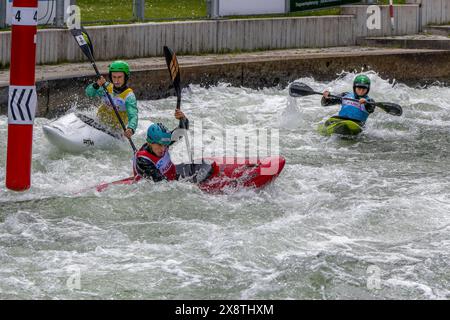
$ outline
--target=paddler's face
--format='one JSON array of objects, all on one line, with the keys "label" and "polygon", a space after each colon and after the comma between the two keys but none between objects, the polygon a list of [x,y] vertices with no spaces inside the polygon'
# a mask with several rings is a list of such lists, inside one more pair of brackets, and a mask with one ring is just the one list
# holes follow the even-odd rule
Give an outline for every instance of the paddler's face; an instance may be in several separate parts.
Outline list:
[{"label": "paddler's face", "polygon": [[125,83],[125,74],[122,72],[112,72],[111,75],[111,79],[115,87],[119,88],[123,86]]},{"label": "paddler's face", "polygon": [[167,147],[163,145],[157,144],[152,143],[151,145],[150,143],[151,148],[155,155],[159,156],[157,157],[161,157],[163,156],[165,151]]},{"label": "paddler's face", "polygon": [[366,88],[360,87],[356,87],[356,92],[358,96],[364,96],[366,95],[368,90]]}]

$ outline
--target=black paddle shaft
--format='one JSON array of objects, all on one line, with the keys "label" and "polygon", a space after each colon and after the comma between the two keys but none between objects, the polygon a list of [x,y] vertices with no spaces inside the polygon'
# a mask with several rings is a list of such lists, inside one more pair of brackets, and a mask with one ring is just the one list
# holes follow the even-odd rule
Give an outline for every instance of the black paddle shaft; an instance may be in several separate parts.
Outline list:
[{"label": "black paddle shaft", "polygon": [[[163,48],[164,54],[172,83],[175,89],[177,97],[177,104],[176,109],[180,111],[181,105],[181,79],[180,70],[177,58],[174,52],[168,47],[164,46]],[[186,132],[188,128],[186,124],[185,119],[180,119],[180,128],[184,129],[184,136],[187,150],[190,161],[191,171],[194,172],[194,166],[192,154],[190,148],[189,140]]]},{"label": "black paddle shaft", "polygon": [[[166,62],[169,72],[172,83],[175,90],[177,98],[177,102],[176,109],[180,111],[181,105],[181,79],[180,70],[177,58],[174,52],[168,47],[164,45],[163,49]],[[187,129],[187,127],[184,119],[180,119],[180,128]]]}]

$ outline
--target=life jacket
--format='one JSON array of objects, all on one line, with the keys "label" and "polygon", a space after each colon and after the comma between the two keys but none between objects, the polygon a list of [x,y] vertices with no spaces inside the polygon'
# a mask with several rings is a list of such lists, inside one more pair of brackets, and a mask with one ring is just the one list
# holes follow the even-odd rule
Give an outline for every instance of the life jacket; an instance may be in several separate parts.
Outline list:
[{"label": "life jacket", "polygon": [[[120,123],[108,98],[105,93],[102,99],[103,99],[103,104],[99,108],[97,112],[97,116],[101,123],[105,124],[115,129],[121,129]],[[113,88],[113,84],[110,83],[107,88],[107,90],[119,112],[119,114],[124,123],[125,127],[128,123],[128,116],[126,106],[126,100],[129,95],[133,93],[133,89],[128,88],[119,94],[114,93]]]},{"label": "life jacket", "polygon": [[149,152],[144,145],[135,155],[133,159],[133,168],[135,180],[139,180],[143,177],[139,173],[136,166],[136,161],[138,157],[142,157],[146,159],[151,161],[160,172],[164,176],[169,180],[176,180],[177,177],[176,168],[171,159],[170,154],[168,148],[162,157],[159,157]]},{"label": "life jacket", "polygon": [[[339,117],[351,119],[356,120],[361,122],[365,122],[369,116],[369,112],[365,108],[364,104],[360,104],[358,100],[361,98],[356,97],[354,93],[348,93],[342,97],[342,105],[341,109],[339,113]],[[369,100],[369,97],[365,96],[363,98],[367,99],[365,100]]]}]

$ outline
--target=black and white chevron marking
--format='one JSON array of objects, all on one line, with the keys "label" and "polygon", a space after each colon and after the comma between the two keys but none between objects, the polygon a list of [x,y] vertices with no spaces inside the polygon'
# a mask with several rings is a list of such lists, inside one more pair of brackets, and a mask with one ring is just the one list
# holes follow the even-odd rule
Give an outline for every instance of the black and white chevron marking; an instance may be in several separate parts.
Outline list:
[{"label": "black and white chevron marking", "polygon": [[9,91],[9,104],[8,113],[9,123],[14,124],[33,124],[35,115],[36,106],[37,98],[36,94],[36,90],[34,86],[27,87],[23,86],[10,86]]}]

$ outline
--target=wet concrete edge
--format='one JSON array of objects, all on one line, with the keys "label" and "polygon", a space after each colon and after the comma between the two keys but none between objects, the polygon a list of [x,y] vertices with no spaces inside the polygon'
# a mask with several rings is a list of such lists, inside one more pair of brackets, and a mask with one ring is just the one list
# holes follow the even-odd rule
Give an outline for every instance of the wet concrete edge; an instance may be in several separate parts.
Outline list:
[{"label": "wet concrete edge", "polygon": [[[221,82],[228,83],[234,86],[242,86],[255,89],[267,87],[276,87],[283,88],[296,79],[303,77],[311,77],[319,81],[331,81],[344,71],[357,72],[372,70],[378,72],[381,77],[413,86],[421,86],[434,84],[438,81],[444,85],[450,85],[450,51],[433,51],[427,52],[393,53],[388,54],[329,57],[298,57],[239,62],[199,64],[185,66],[181,65],[183,85],[198,84],[207,87]],[[47,117],[51,118],[62,114],[72,107],[80,108],[92,105],[93,101],[86,98],[84,92],[86,85],[93,81],[94,77],[79,76],[66,78],[41,81],[36,83],[38,95],[38,109],[36,113],[36,117]],[[134,90],[139,101],[164,98],[175,93],[169,89],[169,79],[167,70],[159,68],[134,71],[130,85]],[[8,101],[8,87],[3,85],[0,89],[0,114],[6,114]]]}]

